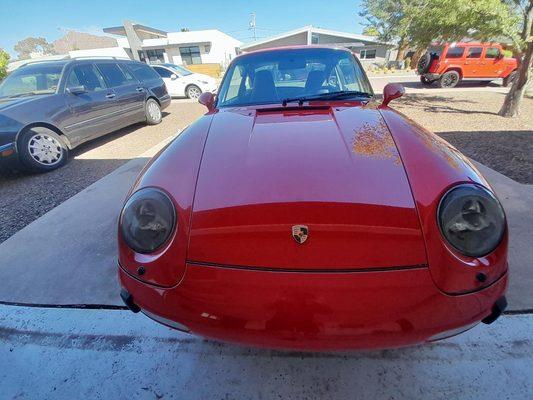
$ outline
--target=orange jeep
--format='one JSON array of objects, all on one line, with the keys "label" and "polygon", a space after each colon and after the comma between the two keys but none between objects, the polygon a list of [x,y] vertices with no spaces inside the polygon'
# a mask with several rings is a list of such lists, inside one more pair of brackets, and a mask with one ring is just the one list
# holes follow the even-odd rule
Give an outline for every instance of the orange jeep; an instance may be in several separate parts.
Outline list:
[{"label": "orange jeep", "polygon": [[453,88],[463,79],[488,80],[503,78],[503,86],[509,86],[515,77],[518,64],[517,59],[504,57],[501,44],[489,43],[459,42],[461,43],[448,43],[441,45],[432,45],[418,62],[417,71],[423,84],[429,85],[437,81],[442,88]]}]

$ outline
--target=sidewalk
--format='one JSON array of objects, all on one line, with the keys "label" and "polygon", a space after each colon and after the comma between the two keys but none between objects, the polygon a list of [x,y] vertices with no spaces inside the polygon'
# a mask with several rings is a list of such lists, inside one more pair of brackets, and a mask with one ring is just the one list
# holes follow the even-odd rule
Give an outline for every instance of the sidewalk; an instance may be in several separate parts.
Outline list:
[{"label": "sidewalk", "polygon": [[208,341],[172,330],[154,323],[144,316],[124,311],[50,309],[0,306],[0,399],[161,399],[302,399],[432,399],[493,399],[533,399],[533,382],[530,377],[533,370],[533,315],[505,316],[490,326],[480,325],[460,336],[430,345],[394,350],[353,353],[302,353],[261,350]]}]

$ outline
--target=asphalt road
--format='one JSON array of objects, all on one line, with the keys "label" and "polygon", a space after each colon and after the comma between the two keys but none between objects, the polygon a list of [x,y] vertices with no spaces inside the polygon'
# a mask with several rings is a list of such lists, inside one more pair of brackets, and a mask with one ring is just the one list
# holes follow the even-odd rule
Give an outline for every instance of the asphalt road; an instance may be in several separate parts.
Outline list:
[{"label": "asphalt road", "polygon": [[196,102],[181,100],[175,100],[164,112],[162,124],[151,126],[137,124],[82,145],[72,152],[70,162],[62,168],[46,174],[35,174],[0,172],[0,243],[36,219],[128,161],[144,152],[188,125],[205,112],[205,108]]}]

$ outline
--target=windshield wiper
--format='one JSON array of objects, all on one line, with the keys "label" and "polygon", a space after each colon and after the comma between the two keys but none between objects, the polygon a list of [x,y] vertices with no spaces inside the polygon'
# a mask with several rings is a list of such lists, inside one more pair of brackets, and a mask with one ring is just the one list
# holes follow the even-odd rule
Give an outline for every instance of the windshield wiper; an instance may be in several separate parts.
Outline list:
[{"label": "windshield wiper", "polygon": [[318,100],[329,100],[340,99],[348,97],[362,97],[369,98],[373,96],[370,93],[358,91],[338,91],[336,92],[325,93],[308,96],[304,96],[292,98],[287,98],[282,101],[282,105],[285,107],[287,103],[294,102],[298,102],[301,107],[305,101]]}]

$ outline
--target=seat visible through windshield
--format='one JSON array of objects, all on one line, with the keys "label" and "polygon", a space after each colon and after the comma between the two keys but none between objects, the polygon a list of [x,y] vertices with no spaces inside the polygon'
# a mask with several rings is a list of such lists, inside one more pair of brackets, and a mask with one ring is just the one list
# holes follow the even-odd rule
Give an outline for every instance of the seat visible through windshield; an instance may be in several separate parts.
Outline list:
[{"label": "seat visible through windshield", "polygon": [[372,90],[365,75],[360,66],[349,51],[337,49],[310,48],[308,49],[287,49],[267,51],[246,55],[235,60],[228,71],[221,86],[218,102],[218,107],[260,104],[280,103],[289,98],[306,97],[339,92],[359,92],[372,94]]}]

